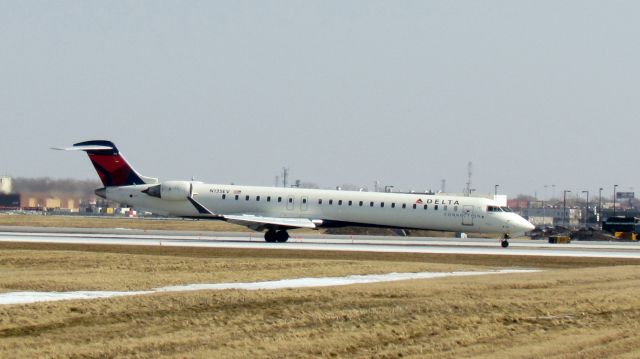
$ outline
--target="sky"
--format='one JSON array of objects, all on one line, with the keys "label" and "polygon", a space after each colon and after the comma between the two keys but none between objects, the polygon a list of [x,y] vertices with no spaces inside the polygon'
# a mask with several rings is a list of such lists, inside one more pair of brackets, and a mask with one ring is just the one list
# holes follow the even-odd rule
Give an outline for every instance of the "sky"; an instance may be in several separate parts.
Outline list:
[{"label": "sky", "polygon": [[640,122],[640,2],[634,1],[265,1],[60,1],[0,1],[0,175],[83,179],[98,178],[85,155],[48,149],[94,139],[112,140],[141,174],[167,180],[192,178],[211,183],[273,185],[283,166],[290,168],[290,178],[318,184],[322,189],[347,184],[372,188],[375,180],[402,190],[439,189],[444,178],[447,192],[460,192],[466,186],[468,162],[473,162],[472,187],[479,193],[493,193],[496,183],[503,195],[559,196],[563,190],[611,193],[616,183],[619,191],[633,191],[640,174],[637,157]]}]

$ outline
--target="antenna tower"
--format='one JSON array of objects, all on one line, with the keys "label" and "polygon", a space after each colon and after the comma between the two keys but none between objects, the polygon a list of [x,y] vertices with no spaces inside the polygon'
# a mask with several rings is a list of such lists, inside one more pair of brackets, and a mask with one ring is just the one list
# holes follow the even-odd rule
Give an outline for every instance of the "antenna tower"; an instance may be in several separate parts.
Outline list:
[{"label": "antenna tower", "polygon": [[473,165],[471,161],[469,161],[468,164],[468,176],[466,184],[465,192],[466,196],[470,196],[472,191],[472,175]]},{"label": "antenna tower", "polygon": [[283,180],[283,187],[287,188],[288,181],[289,169],[287,167],[283,167],[283,172],[282,176]]}]

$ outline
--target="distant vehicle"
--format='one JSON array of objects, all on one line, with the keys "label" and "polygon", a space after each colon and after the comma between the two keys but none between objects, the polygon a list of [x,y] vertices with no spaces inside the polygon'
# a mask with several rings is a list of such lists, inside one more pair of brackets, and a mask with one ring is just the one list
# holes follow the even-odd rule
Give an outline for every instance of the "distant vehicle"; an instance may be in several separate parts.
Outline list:
[{"label": "distant vehicle", "polygon": [[96,195],[126,205],[160,214],[180,217],[221,220],[244,225],[254,230],[265,231],[264,237],[267,242],[286,242],[289,237],[287,230],[297,228],[310,228],[352,226],[367,226],[393,228],[422,229],[456,232],[496,233],[502,235],[501,243],[504,248],[508,246],[511,235],[532,230],[534,226],[508,208],[499,206],[495,201],[486,198],[451,196],[435,194],[388,193],[351,191],[207,184],[195,181],[159,181],[155,178],[142,176],[131,167],[112,142],[103,140],[80,142],[61,150],[79,150],[87,153],[105,187],[95,190]]},{"label": "distant vehicle", "polygon": [[635,217],[619,216],[613,216],[608,218],[603,222],[602,227],[603,230],[614,234],[617,232],[634,233],[640,233],[640,218]]}]

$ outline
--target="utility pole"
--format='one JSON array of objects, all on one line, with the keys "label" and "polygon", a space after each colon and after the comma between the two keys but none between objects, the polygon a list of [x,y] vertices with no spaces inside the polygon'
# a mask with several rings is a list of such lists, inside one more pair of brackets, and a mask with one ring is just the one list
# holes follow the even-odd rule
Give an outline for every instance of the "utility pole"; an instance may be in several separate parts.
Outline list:
[{"label": "utility pole", "polygon": [[585,214],[585,218],[584,222],[585,226],[585,230],[588,226],[589,207],[589,191],[587,190],[585,190],[581,192],[584,193],[586,193],[586,199]]},{"label": "utility pole", "polygon": [[602,229],[602,193],[603,189],[601,186],[599,189],[599,196],[598,215],[598,221],[600,225],[600,229]]},{"label": "utility pole", "polygon": [[566,194],[572,192],[569,190],[564,190],[563,193],[563,224],[566,228],[567,227],[566,220]]},{"label": "utility pole", "polygon": [[613,200],[613,215],[615,218],[616,214],[616,192],[618,185],[616,184],[614,185]]}]

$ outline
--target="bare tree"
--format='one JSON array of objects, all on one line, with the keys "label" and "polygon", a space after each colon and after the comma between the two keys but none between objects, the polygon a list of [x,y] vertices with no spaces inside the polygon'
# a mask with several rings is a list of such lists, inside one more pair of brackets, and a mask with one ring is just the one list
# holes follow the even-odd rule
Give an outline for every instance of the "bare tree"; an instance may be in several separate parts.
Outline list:
[{"label": "bare tree", "polygon": [[48,177],[30,178],[18,177],[13,179],[14,192],[50,193],[55,194],[65,194],[88,197],[94,195],[94,190],[102,186],[99,182],[92,180],[60,179],[53,179]]}]

